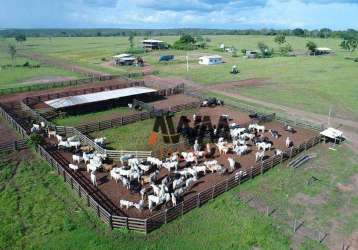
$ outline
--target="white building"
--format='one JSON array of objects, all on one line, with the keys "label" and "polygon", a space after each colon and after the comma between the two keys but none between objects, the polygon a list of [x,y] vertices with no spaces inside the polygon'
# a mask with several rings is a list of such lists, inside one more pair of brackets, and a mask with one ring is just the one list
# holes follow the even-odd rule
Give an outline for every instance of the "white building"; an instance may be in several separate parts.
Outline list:
[{"label": "white building", "polygon": [[199,64],[206,65],[211,65],[220,64],[224,61],[222,61],[222,57],[218,55],[213,55],[211,56],[203,56],[199,58]]}]

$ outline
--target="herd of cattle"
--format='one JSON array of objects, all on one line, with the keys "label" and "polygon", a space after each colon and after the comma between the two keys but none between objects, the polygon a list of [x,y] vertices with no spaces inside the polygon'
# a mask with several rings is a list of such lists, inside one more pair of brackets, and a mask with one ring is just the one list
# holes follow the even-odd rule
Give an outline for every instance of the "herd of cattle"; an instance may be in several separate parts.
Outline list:
[{"label": "herd of cattle", "polygon": [[[273,149],[273,139],[277,139],[281,136],[277,130],[267,129],[264,125],[251,124],[247,127],[242,127],[234,123],[229,124],[230,132],[230,136],[226,138],[218,136],[216,144],[209,143],[201,146],[196,139],[192,149],[187,152],[174,152],[165,159],[160,159],[153,157],[149,157],[146,159],[139,159],[132,155],[125,155],[120,158],[120,167],[113,163],[111,168],[107,169],[112,180],[121,185],[132,193],[140,194],[140,199],[135,202],[133,201],[121,199],[119,202],[121,208],[129,208],[133,207],[141,211],[145,208],[149,208],[151,211],[157,207],[164,204],[175,206],[179,200],[199,182],[200,178],[208,174],[218,173],[220,174],[233,173],[240,164],[234,160],[234,156],[226,157],[228,163],[226,167],[218,162],[216,151],[221,156],[229,153],[236,154],[236,158],[247,154],[256,149],[255,157],[256,161],[261,161],[265,157],[265,153]],[[74,171],[78,171],[83,166],[90,175],[91,183],[97,187],[97,173],[107,165],[109,161],[106,154],[101,154],[93,150],[93,148],[81,144],[78,136],[66,138],[47,128],[47,134],[49,138],[55,137],[57,141],[57,147],[68,151],[75,152],[72,156],[72,162],[67,166]],[[35,132],[45,128],[44,124],[33,124],[31,131]],[[106,138],[96,138],[94,141],[101,146],[105,146]],[[285,141],[286,147],[293,147],[293,142],[288,136]],[[288,132],[295,133],[294,129],[288,125],[283,128]],[[242,170],[235,173],[235,176],[246,175],[245,171]],[[283,152],[277,148],[273,151],[275,155],[279,155]],[[266,132],[270,133],[266,137]]]}]

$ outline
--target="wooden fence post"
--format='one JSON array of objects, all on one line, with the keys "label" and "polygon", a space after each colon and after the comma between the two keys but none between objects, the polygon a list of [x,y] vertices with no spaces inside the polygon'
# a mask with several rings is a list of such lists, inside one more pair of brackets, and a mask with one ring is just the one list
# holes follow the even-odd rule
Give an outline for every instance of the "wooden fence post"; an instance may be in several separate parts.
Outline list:
[{"label": "wooden fence post", "polygon": [[197,196],[197,207],[201,206],[200,205],[200,193],[198,193]]},{"label": "wooden fence post", "polygon": [[261,175],[263,175],[263,167],[264,161],[261,161]]},{"label": "wooden fence post", "polygon": [[164,223],[167,224],[167,209],[165,209],[164,212],[165,212],[164,215]]}]

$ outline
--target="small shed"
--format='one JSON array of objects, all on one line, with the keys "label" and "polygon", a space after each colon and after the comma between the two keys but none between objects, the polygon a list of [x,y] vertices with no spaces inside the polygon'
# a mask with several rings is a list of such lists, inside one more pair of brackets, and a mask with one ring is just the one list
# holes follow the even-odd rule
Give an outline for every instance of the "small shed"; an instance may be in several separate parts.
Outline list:
[{"label": "small shed", "polygon": [[199,64],[206,65],[212,65],[221,64],[223,61],[221,56],[217,55],[213,55],[209,56],[203,56],[199,58]]},{"label": "small shed", "polygon": [[343,140],[344,140],[343,132],[337,129],[330,127],[325,130],[319,133],[326,138],[326,142],[328,140],[334,141],[335,143],[339,143]]},{"label": "small shed", "polygon": [[155,49],[167,49],[168,47],[166,43],[164,41],[152,39],[142,40],[142,45],[144,49],[154,50]]}]

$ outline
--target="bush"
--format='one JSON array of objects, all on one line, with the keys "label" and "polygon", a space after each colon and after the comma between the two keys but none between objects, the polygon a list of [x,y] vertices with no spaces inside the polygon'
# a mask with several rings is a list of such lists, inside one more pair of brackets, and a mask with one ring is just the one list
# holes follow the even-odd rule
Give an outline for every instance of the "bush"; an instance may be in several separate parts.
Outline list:
[{"label": "bush", "polygon": [[264,58],[271,57],[274,52],[274,51],[271,47],[271,50],[265,43],[261,42],[259,42],[257,46],[258,46],[258,47],[261,52],[261,56]]},{"label": "bush", "polygon": [[23,67],[29,67],[30,65],[30,64],[27,60],[23,65]]},{"label": "bush", "polygon": [[288,43],[284,44],[286,45],[280,47],[280,53],[283,55],[288,55],[288,53],[293,51],[292,46]]},{"label": "bush", "polygon": [[244,55],[246,55],[246,51],[248,50],[245,49],[241,49],[241,53]]},{"label": "bush", "polygon": [[35,147],[39,145],[43,142],[43,137],[41,135],[34,133],[32,134],[31,134],[29,139],[27,140],[27,144],[31,146],[35,146]]}]

